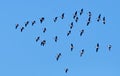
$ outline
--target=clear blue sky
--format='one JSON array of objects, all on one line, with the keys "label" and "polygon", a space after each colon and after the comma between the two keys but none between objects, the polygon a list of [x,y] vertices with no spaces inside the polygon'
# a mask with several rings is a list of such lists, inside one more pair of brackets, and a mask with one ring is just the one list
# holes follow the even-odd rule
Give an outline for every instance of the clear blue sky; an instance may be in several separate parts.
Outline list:
[{"label": "clear blue sky", "polygon": [[[119,8],[120,6],[120,1],[118,0],[113,0],[115,1],[109,0],[68,0],[70,1],[64,0],[11,0],[1,0],[0,3],[0,76],[120,76],[120,44],[119,46],[120,39],[120,27],[119,22],[120,12]],[[70,36],[69,37],[65,36],[69,29],[69,25],[72,20],[73,22],[72,16],[75,11],[80,11],[81,8],[85,9],[83,14],[79,19],[78,23],[75,23]],[[31,22],[31,21],[36,20],[36,24],[32,27],[30,23],[27,28],[26,28],[21,34],[20,29],[15,30],[15,24],[20,24],[20,26],[24,26],[24,24],[27,20]],[[36,43],[35,39],[38,35],[42,39],[46,39],[47,42],[44,48],[40,46],[40,42]],[[104,26],[101,21],[100,23],[96,22],[96,19],[99,14],[106,17],[106,23]],[[86,23],[88,17],[87,14],[90,10],[92,13],[92,20],[89,26],[87,28]],[[58,19],[58,22],[56,23],[53,22],[53,18],[57,16],[59,16],[63,13],[65,13],[65,18],[64,20]],[[95,52],[96,43],[100,42],[100,48],[98,53]],[[56,56],[61,51],[62,55],[58,62],[57,62],[55,58]],[[45,17],[45,21],[42,25],[41,23],[40,25],[39,18],[43,16]],[[85,53],[84,53],[83,57],[78,56],[81,49],[85,49]],[[78,36],[81,29],[82,29],[86,30],[82,37]],[[70,44],[73,43],[74,45],[74,49],[72,53],[70,50]],[[107,47],[108,43],[112,45],[112,48],[110,52],[109,52]],[[55,36],[57,35],[59,39],[57,43],[54,42],[54,36]],[[45,26],[47,29],[46,33],[44,34],[43,35],[42,30]],[[67,66],[69,69],[68,73],[66,74],[65,75],[64,70]]]}]

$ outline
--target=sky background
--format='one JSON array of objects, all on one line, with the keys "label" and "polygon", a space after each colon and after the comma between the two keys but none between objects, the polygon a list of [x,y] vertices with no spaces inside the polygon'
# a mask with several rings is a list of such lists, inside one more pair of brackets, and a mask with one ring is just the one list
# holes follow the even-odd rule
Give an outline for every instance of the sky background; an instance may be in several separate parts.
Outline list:
[{"label": "sky background", "polygon": [[[63,0],[21,0],[0,0],[0,56],[0,76],[89,76],[120,76],[120,44],[119,46],[120,38],[120,28],[119,23],[120,11],[119,9],[120,5],[120,1],[118,0],[113,0],[115,1],[109,0],[71,0],[67,1]],[[80,11],[81,9],[82,7],[84,10],[83,15],[79,16],[79,20],[78,23],[74,23],[74,27],[73,27],[71,35],[67,38],[66,34],[69,30],[69,26],[72,21],[74,21],[72,17],[75,11]],[[106,23],[104,26],[100,20],[99,24],[96,20],[99,14],[106,17]],[[86,26],[87,19],[88,17],[88,12],[91,11],[92,13],[92,17],[91,22],[89,26]],[[65,13],[65,19],[61,20],[63,19],[58,18],[58,20],[55,24],[52,19],[57,16],[61,16],[62,13]],[[26,21],[30,21],[30,23],[21,34],[20,30],[20,27],[23,26]],[[40,41],[43,40],[44,38],[47,42],[44,47],[40,46]],[[95,48],[97,43],[98,43],[100,44],[100,48],[97,54],[95,51]],[[57,63],[56,59],[56,56],[58,53],[62,53],[62,55]],[[40,25],[39,18],[44,17],[45,17],[45,21],[41,24]],[[79,33],[83,28],[85,31],[82,37],[79,36]],[[109,52],[107,47],[108,43],[112,45],[112,48],[110,52]],[[83,48],[85,51],[83,57],[80,57],[80,52]],[[70,48],[70,44],[73,43],[74,45],[74,49],[71,53]],[[58,42],[56,43],[54,42],[54,38],[57,34],[58,38]],[[35,40],[37,36],[40,36],[40,40],[37,44]],[[20,26],[16,31],[15,27],[16,23],[20,24]],[[34,19],[37,23],[33,26],[32,27],[31,23]],[[41,32],[45,26],[47,29],[46,33]],[[68,66],[69,70],[67,74],[64,71]]]}]

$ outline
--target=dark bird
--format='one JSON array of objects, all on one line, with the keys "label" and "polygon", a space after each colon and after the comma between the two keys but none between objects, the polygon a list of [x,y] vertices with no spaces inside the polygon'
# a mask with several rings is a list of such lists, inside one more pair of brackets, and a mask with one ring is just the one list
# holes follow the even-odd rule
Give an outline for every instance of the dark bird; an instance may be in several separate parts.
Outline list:
[{"label": "dark bird", "polygon": [[44,34],[46,32],[46,28],[44,28],[43,31]]},{"label": "dark bird", "polygon": [[80,12],[80,15],[84,14],[83,13],[83,7]]},{"label": "dark bird", "polygon": [[88,12],[89,17],[93,16],[92,15],[91,12]]},{"label": "dark bird", "polygon": [[87,26],[91,23],[88,21],[87,24]]},{"label": "dark bird", "polygon": [[58,61],[61,55],[61,53],[59,53],[56,58],[57,62]]},{"label": "dark bird", "polygon": [[41,42],[41,46],[44,46],[46,44],[46,40],[44,40]]},{"label": "dark bird", "polygon": [[23,26],[21,29],[21,33],[24,29],[24,28]]},{"label": "dark bird", "polygon": [[96,48],[96,52],[98,52],[99,47],[99,43],[97,43]]},{"label": "dark bird", "polygon": [[40,19],[40,23],[42,23],[45,19],[46,18],[42,17]]},{"label": "dark bird", "polygon": [[101,14],[100,13],[97,19],[97,22],[99,22],[101,18]]},{"label": "dark bird", "polygon": [[71,47],[70,45],[71,51],[72,51],[74,47],[72,43],[71,42]]},{"label": "dark bird", "polygon": [[25,24],[25,27],[28,27],[26,26],[30,23],[29,22],[28,20]]},{"label": "dark bird", "polygon": [[62,19],[64,19],[64,13],[62,13],[61,18]]},{"label": "dark bird", "polygon": [[105,24],[106,23],[105,18],[104,16],[103,18],[103,24]]},{"label": "dark bird", "polygon": [[88,19],[89,23],[91,21],[91,17],[89,17]]},{"label": "dark bird", "polygon": [[81,58],[84,53],[84,49],[82,49],[80,53],[80,56]]},{"label": "dark bird", "polygon": [[73,27],[73,22],[71,22],[70,27],[71,30]]},{"label": "dark bird", "polygon": [[35,19],[32,23],[32,27],[36,22]]},{"label": "dark bird", "polygon": [[58,38],[59,37],[55,36],[55,42],[57,42]]},{"label": "dark bird", "polygon": [[78,19],[80,18],[76,17],[75,20],[75,22],[78,22]]},{"label": "dark bird", "polygon": [[69,30],[67,34],[68,37],[71,33],[71,30]]},{"label": "dark bird", "polygon": [[54,22],[56,22],[58,18],[59,17],[55,17],[54,20]]},{"label": "dark bird", "polygon": [[38,41],[40,38],[41,37],[37,37],[36,40],[37,43]]},{"label": "dark bird", "polygon": [[80,33],[80,35],[81,37],[84,32],[83,28]]},{"label": "dark bird", "polygon": [[109,52],[111,49],[112,45],[108,45]]},{"label": "dark bird", "polygon": [[77,11],[76,11],[73,16],[73,18],[74,20],[77,15]]},{"label": "dark bird", "polygon": [[15,29],[17,29],[19,25],[20,24],[16,24]]},{"label": "dark bird", "polygon": [[68,68],[66,68],[65,71],[66,74],[68,72]]}]

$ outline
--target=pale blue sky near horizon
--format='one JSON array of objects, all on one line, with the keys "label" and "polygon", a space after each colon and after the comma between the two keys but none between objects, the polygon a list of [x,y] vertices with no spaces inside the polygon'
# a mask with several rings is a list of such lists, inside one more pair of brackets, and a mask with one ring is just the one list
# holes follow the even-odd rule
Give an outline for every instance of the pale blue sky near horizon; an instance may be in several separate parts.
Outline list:
[{"label": "pale blue sky near horizon", "polygon": [[[119,23],[120,11],[119,9],[120,5],[120,1],[118,0],[111,1],[109,0],[72,0],[68,1],[62,0],[21,0],[1,0],[0,3],[0,36],[1,34],[0,41],[0,76],[97,76],[119,76],[120,74],[120,50],[119,52],[120,47],[119,42],[120,42],[119,27],[120,29]],[[74,22],[74,26],[72,30],[71,34],[68,38],[66,35],[69,30],[69,26],[72,21],[74,21],[72,17],[75,11],[79,11],[83,8],[84,10],[83,15],[80,16],[78,13],[79,17],[78,23]],[[100,13],[103,18],[105,15],[106,19],[106,25],[102,24],[102,21],[98,22],[97,23],[96,19]],[[91,22],[89,26],[86,26],[87,19],[88,17],[88,12],[91,11],[92,13],[92,17]],[[58,20],[55,24],[52,19],[57,16],[60,17],[62,13],[65,13],[65,19],[61,20],[63,19],[58,18]],[[30,21],[30,23],[21,34],[20,30],[20,27],[23,26],[26,21]],[[45,46],[44,47],[40,46],[40,41],[43,40],[44,39],[47,41]],[[101,44],[100,45],[100,48],[97,54],[95,51],[95,48],[97,43]],[[58,53],[62,53],[62,55],[59,60],[60,61],[56,61],[56,56]],[[79,53],[83,48],[85,51],[84,55],[81,58]],[[41,24],[38,19],[42,17],[45,17],[45,21]],[[85,30],[84,34],[80,38],[79,32],[83,29]],[[71,53],[70,48],[70,44],[73,43],[74,45],[74,49]],[[107,45],[109,44],[113,45],[112,46],[111,51],[108,51]],[[58,38],[58,42],[56,43],[54,42],[54,38],[57,34]],[[40,40],[37,44],[35,40],[37,36],[40,36]],[[32,27],[31,23],[34,19],[37,23],[33,26]],[[47,29],[46,33],[41,32],[45,26]],[[65,68],[69,68],[69,70],[67,74],[64,72]],[[14,28],[17,23],[21,26],[16,29]]]}]

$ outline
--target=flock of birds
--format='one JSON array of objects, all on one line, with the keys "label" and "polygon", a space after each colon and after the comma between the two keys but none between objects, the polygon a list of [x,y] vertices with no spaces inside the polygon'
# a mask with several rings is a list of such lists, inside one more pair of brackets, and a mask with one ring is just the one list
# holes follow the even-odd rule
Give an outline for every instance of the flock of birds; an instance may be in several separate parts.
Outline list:
[{"label": "flock of birds", "polygon": [[[78,22],[79,17],[77,16],[80,15],[80,17],[83,13],[83,8],[79,11],[81,12],[75,11],[73,17],[73,18],[75,22]],[[30,25],[30,21],[26,21],[24,25],[25,26],[19,27],[21,26],[18,24],[16,24],[15,29],[19,29],[17,28],[20,27],[20,30],[22,33],[23,31],[28,25],[29,23]],[[103,24],[107,24],[106,23],[105,17],[102,17],[101,19],[101,14],[99,14],[96,21],[98,22],[102,21]],[[92,13],[90,12],[88,12],[88,19],[86,25],[86,26],[90,26],[89,25],[91,21],[91,19]],[[66,35],[69,36],[71,33],[71,29],[73,28],[74,24],[74,22],[71,22],[70,25],[70,29],[67,33]],[[56,57],[56,61],[58,61],[62,55],[61,53],[58,53]],[[45,18],[44,17],[40,17],[42,18],[39,18],[40,23],[42,24],[44,22]],[[46,42],[46,40],[42,40],[41,42],[41,46],[45,46]],[[96,52],[98,52],[100,46],[98,42],[96,45]],[[80,52],[80,57],[82,57],[84,53],[84,49],[83,48]],[[70,50],[73,51],[74,47],[74,46],[71,42],[70,46]],[[110,43],[108,46],[107,45],[109,52],[111,50],[112,46]],[[62,13],[60,17],[62,18],[60,19],[64,19],[65,17],[65,13]],[[36,37],[35,41],[38,42],[40,40],[40,36]],[[80,32],[80,36],[82,36],[84,32],[84,30],[83,28]],[[59,41],[58,40],[58,36],[55,36],[54,39],[55,42]],[[31,24],[33,27],[36,22],[35,20],[31,22]],[[58,19],[58,17],[55,17],[53,20],[55,23]],[[47,29],[45,27],[43,30],[43,33],[45,33]],[[65,70],[65,73],[67,73],[69,69],[67,67]]]}]

